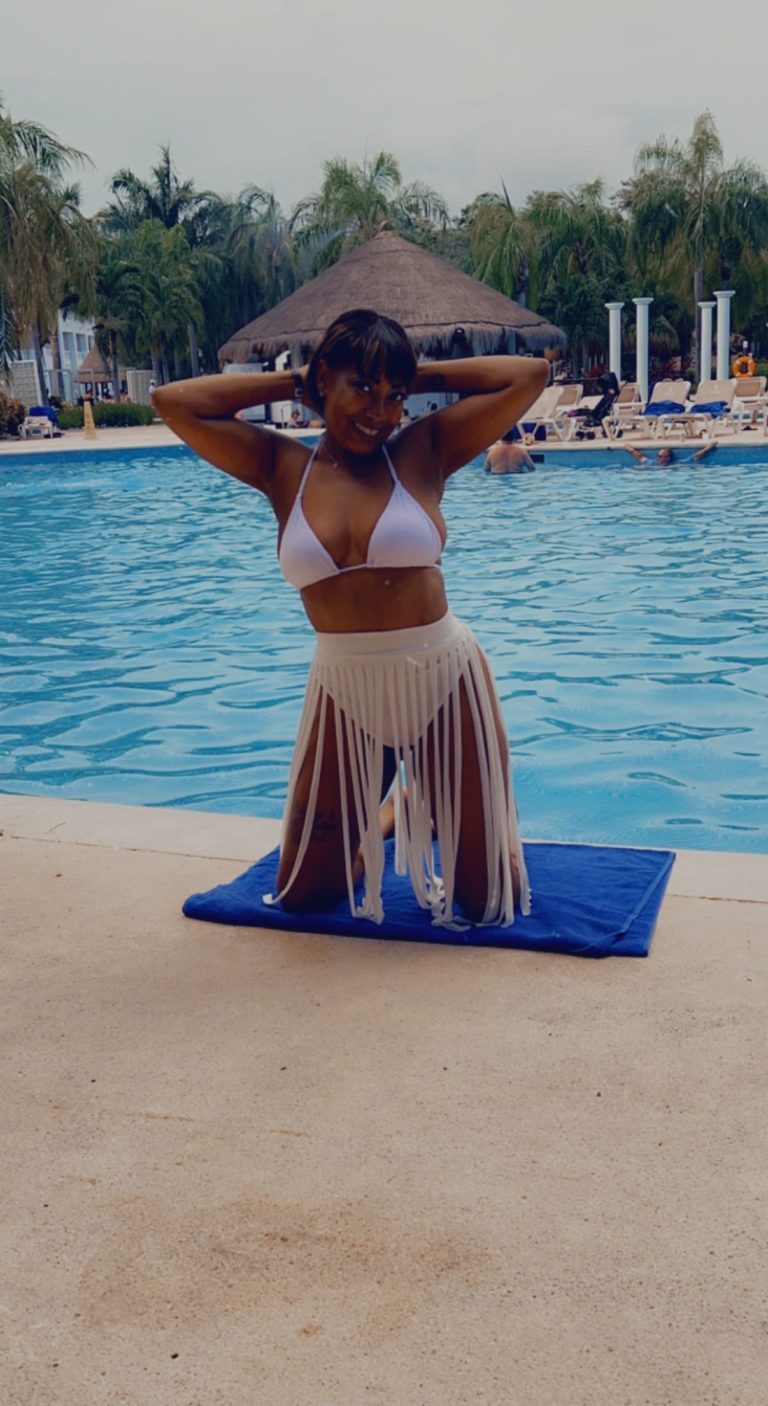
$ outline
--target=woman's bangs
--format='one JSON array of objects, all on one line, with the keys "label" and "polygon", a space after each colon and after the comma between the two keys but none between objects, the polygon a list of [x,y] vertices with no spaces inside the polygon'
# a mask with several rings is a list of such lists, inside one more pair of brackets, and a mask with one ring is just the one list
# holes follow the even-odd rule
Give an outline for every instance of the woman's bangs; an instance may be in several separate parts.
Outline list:
[{"label": "woman's bangs", "polygon": [[385,378],[393,384],[402,383],[407,389],[415,378],[417,370],[416,358],[408,342],[397,336],[385,326],[371,329],[361,340],[355,359],[357,370],[368,380],[377,381]]}]

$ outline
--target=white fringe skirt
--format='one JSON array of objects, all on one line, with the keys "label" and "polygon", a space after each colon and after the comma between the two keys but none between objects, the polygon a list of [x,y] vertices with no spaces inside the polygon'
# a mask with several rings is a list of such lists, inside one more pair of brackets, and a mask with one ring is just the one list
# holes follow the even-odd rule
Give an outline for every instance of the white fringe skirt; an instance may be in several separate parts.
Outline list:
[{"label": "white fringe skirt", "polygon": [[[395,750],[395,866],[397,874],[408,874],[418,905],[432,913],[433,924],[457,928],[468,926],[454,911],[455,873],[461,822],[462,737],[461,732],[461,684],[469,703],[479,763],[476,785],[483,811],[487,897],[482,923],[508,926],[514,920],[513,860],[519,877],[521,912],[530,912],[530,894],[509,773],[500,762],[495,708],[498,699],[483,652],[468,627],[448,612],[441,620],[428,625],[390,631],[318,634],[291,771],[285,825],[291,821],[297,784],[314,734],[318,740],[301,835],[290,875],[280,892],[267,898],[276,903],[289,892],[307,853],[315,816],[328,708],[332,706],[338,762],[348,898],[351,912],[380,924],[384,917],[381,890],[384,862],[384,844],[379,820],[386,748]],[[363,902],[356,901],[351,833],[350,796],[364,865]],[[431,779],[427,762],[429,741],[435,758]],[[438,865],[434,860],[433,819],[437,835]]]}]

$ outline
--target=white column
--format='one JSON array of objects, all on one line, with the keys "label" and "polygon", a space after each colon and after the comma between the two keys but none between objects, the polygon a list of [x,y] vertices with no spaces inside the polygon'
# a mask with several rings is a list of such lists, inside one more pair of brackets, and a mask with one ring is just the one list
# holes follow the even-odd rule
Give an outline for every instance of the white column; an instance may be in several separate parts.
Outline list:
[{"label": "white column", "polygon": [[714,301],[703,301],[698,304],[701,311],[700,358],[700,367],[699,378],[701,383],[712,378],[712,339],[713,311],[716,305]]},{"label": "white column", "polygon": [[730,380],[730,354],[729,349],[730,327],[730,301],[735,295],[735,290],[715,290],[714,295],[717,302],[717,380]]},{"label": "white column", "polygon": [[654,298],[649,297],[633,298],[637,310],[636,317],[636,377],[642,402],[647,404],[649,384],[649,314],[648,309]]},{"label": "white column", "polygon": [[609,313],[609,368],[614,374],[619,382],[621,382],[621,312],[624,302],[609,302],[604,305]]}]

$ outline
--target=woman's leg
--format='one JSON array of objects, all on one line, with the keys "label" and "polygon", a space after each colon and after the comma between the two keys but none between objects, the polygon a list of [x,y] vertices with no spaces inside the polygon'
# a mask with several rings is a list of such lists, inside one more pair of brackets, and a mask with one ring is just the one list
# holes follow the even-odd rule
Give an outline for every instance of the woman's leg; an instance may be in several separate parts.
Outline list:
[{"label": "woman's leg", "polygon": [[[487,703],[490,709],[490,729],[483,726],[488,710],[482,707],[474,682],[462,678],[459,685],[459,709],[460,759],[458,755],[452,729],[442,716],[430,725],[427,736],[427,758],[431,795],[436,797],[436,769],[444,767],[446,759],[440,752],[447,748],[447,771],[454,804],[460,802],[460,815],[455,864],[454,895],[472,922],[483,921],[491,887],[496,880],[502,886],[503,859],[500,854],[494,862],[498,871],[495,876],[488,873],[489,825],[503,825],[502,842],[509,856],[515,906],[520,904],[521,884],[505,806],[498,797],[507,798],[509,785],[509,753],[508,742],[489,666],[481,651],[479,660]],[[488,791],[495,791],[497,799],[494,805]],[[441,838],[437,822],[438,843]]]},{"label": "woman's leg", "polygon": [[[328,697],[322,724],[322,709],[318,706],[289,803],[277,879],[277,890],[286,909],[299,911],[331,906],[348,893],[346,855],[352,856],[352,875],[354,884],[360,879],[363,869],[358,821],[346,728],[337,726],[335,703]],[[395,773],[394,753],[385,748],[381,794],[383,800],[389,790]],[[380,824],[384,835],[390,834],[394,824],[393,802],[384,799],[380,811]],[[309,830],[308,842],[297,872],[293,872],[307,826]],[[319,747],[319,781],[312,806],[312,785]]]}]

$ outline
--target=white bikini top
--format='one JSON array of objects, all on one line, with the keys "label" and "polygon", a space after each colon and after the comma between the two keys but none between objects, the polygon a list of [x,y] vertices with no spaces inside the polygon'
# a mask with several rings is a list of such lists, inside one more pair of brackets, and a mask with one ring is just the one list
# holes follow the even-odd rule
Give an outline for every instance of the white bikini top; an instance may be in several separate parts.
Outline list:
[{"label": "white bikini top", "polygon": [[399,480],[386,447],[384,452],[393,483],[392,493],[371,534],[365,563],[340,568],[309,525],[304,514],[302,501],[306,482],[320,446],[310,456],[282,536],[278,556],[281,571],[286,580],[300,590],[327,578],[355,570],[431,566],[439,562],[443,544],[437,526],[422,506]]}]

